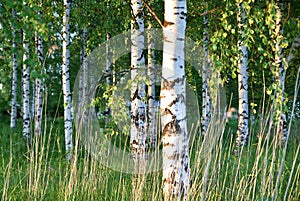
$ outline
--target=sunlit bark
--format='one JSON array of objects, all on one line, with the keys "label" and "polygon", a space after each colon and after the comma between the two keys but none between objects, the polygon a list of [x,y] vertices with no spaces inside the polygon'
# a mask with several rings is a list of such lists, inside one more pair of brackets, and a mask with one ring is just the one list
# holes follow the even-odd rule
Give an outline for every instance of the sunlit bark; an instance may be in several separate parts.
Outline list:
[{"label": "sunlit bark", "polygon": [[186,108],[186,82],[184,62],[184,47],[187,12],[186,0],[165,0],[165,15],[163,39],[164,40],[163,55],[162,76],[160,100],[161,102],[160,106],[162,135],[163,151],[163,174],[162,181],[164,197],[164,200],[187,200],[190,178],[189,150],[188,145],[187,119]]}]

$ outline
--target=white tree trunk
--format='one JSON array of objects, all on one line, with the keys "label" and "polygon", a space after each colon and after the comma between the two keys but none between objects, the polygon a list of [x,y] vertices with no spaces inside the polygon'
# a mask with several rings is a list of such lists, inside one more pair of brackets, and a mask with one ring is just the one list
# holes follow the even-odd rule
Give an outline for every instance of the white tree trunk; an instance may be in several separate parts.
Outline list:
[{"label": "white tree trunk", "polygon": [[276,0],[276,35],[275,56],[275,64],[277,69],[276,72],[276,81],[279,85],[281,89],[281,93],[276,95],[276,97],[280,98],[281,100],[278,117],[277,135],[278,135],[279,142],[285,142],[287,139],[287,131],[288,133],[286,115],[283,111],[283,107],[282,107],[285,100],[284,93],[286,72],[284,66],[282,59],[283,59],[283,51],[281,45],[283,31],[282,20],[282,14],[281,10],[283,9],[283,5],[281,0]]},{"label": "white tree trunk", "polygon": [[[12,95],[11,104],[11,115],[10,126],[11,128],[15,128],[16,127],[17,109],[17,70],[17,60],[16,37],[16,31],[14,27],[13,29],[13,38],[12,47],[13,51],[12,58],[12,86],[11,91]],[[15,17],[15,12],[14,10],[12,11],[13,17]]]},{"label": "white tree trunk", "polygon": [[208,16],[206,13],[203,18],[203,41],[204,59],[202,69],[202,136],[203,134],[204,136],[207,131],[210,122],[211,114],[211,107],[209,89],[208,91],[209,76],[210,64],[209,60],[208,47],[209,40],[208,35]]},{"label": "white tree trunk", "polygon": [[165,0],[165,11],[164,32],[163,36],[164,40],[163,54],[162,77],[160,100],[161,100],[160,108],[161,116],[162,139],[163,145],[163,174],[162,181],[163,186],[164,200],[187,200],[190,178],[189,152],[188,143],[187,121],[186,106],[186,83],[184,63],[184,46],[186,22],[187,13],[186,0]]},{"label": "white tree trunk", "polygon": [[248,50],[244,43],[246,36],[244,32],[244,24],[246,20],[246,15],[244,7],[242,1],[239,1],[239,3],[237,3],[238,9],[237,19],[238,21],[239,33],[240,37],[238,41],[239,58],[238,63],[238,70],[237,68],[238,76],[238,91],[239,97],[238,122],[238,126],[236,142],[236,152],[239,152],[240,147],[245,146],[247,142],[248,138],[248,64],[247,66],[248,58]]},{"label": "white tree trunk", "polygon": [[36,89],[35,82],[32,82],[32,92],[31,101],[30,105],[31,103],[30,112],[30,119],[33,120],[34,120],[35,108],[35,99]]},{"label": "white tree trunk", "polygon": [[[41,79],[37,78],[35,80],[35,102],[34,111],[35,111],[34,115],[35,129],[34,129],[36,137],[41,135],[42,128],[42,119],[43,101],[43,84]],[[38,37],[37,32],[36,35],[36,47],[37,53],[39,60],[40,65],[43,69],[43,60],[44,62],[43,53],[43,42],[42,38]],[[42,69],[41,69],[41,70],[42,73]]]},{"label": "white tree trunk", "polygon": [[22,101],[23,121],[23,135],[27,141],[27,142],[29,146],[31,145],[30,132],[30,85],[30,66],[26,64],[29,58],[29,50],[28,43],[25,32],[24,30],[22,33],[23,45],[23,47],[25,51],[23,54],[23,66],[22,85]]},{"label": "white tree trunk", "polygon": [[65,138],[66,152],[66,156],[67,160],[70,160],[71,155],[72,143],[72,113],[71,111],[72,107],[71,102],[70,81],[69,70],[70,72],[69,65],[70,60],[69,45],[69,38],[70,34],[69,27],[70,5],[70,1],[68,0],[64,0],[64,6],[63,27],[63,53],[62,58],[63,62],[62,67],[62,79],[63,87],[64,109],[64,120]]},{"label": "white tree trunk", "polygon": [[133,14],[136,18],[131,21],[131,30],[133,31],[131,37],[132,46],[131,47],[131,79],[133,82],[131,90],[131,116],[130,139],[130,145],[133,156],[134,161],[141,160],[145,160],[147,147],[146,140],[146,115],[145,92],[145,84],[140,81],[136,81],[145,73],[144,40],[144,22],[142,12],[142,0],[131,0]]},{"label": "white tree trunk", "polygon": [[139,200],[141,196],[144,185],[144,174],[146,169],[147,155],[147,129],[146,122],[147,124],[146,115],[146,96],[145,85],[140,78],[145,75],[145,68],[144,45],[144,27],[143,10],[142,12],[143,5],[141,0],[131,0],[131,4],[133,15],[131,22],[131,78],[132,82],[130,99],[131,97],[131,113],[130,136],[130,146],[133,162],[134,170],[134,174],[140,175],[132,179],[132,200]]},{"label": "white tree trunk", "polygon": [[[151,35],[152,34],[148,34],[148,74],[150,81],[148,88],[148,109],[149,107],[148,114],[148,124],[149,142],[150,146],[155,147],[157,146],[157,136],[156,115],[155,94],[156,71],[155,66],[155,53],[154,51],[155,47],[154,40]],[[149,31],[150,31],[152,27],[151,22],[149,24]]]}]

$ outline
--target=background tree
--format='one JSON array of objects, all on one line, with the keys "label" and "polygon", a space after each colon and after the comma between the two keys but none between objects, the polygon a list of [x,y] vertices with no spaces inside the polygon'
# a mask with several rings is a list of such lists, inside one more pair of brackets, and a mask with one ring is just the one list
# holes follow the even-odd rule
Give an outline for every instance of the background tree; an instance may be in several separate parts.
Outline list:
[{"label": "background tree", "polygon": [[70,60],[70,54],[69,50],[70,40],[69,15],[70,17],[70,1],[68,0],[64,0],[64,5],[63,26],[63,48],[62,61],[63,59],[62,68],[62,85],[63,89],[64,105],[64,120],[65,136],[66,154],[66,158],[69,162],[71,156],[72,142],[72,114],[71,110],[72,108],[71,101],[70,80],[70,74],[69,76],[70,70],[69,64]]},{"label": "background tree", "polygon": [[[34,109],[34,132],[36,136],[40,136],[42,131],[42,122],[43,102],[43,90],[44,92],[43,82],[41,78],[36,78],[35,81],[35,98],[34,104],[35,102]],[[36,52],[38,57],[40,69],[36,69],[41,71],[38,73],[42,74],[43,72],[44,61],[43,50],[43,39],[40,37],[39,36],[37,32],[35,32]],[[39,18],[42,18],[42,11],[41,9],[38,13]],[[41,3],[41,8],[42,6],[42,1]]]},{"label": "background tree", "polygon": [[[203,19],[203,46],[204,56],[202,68],[202,124],[202,134],[204,135],[207,131],[210,121],[211,115],[210,110],[211,112],[211,107],[209,90],[208,86],[210,74],[210,63],[208,51],[209,38],[208,35],[208,14],[204,14]],[[208,8],[207,2],[205,2],[205,8],[206,6],[205,12],[207,12],[208,11],[207,6]]]},{"label": "background tree", "polygon": [[277,133],[280,144],[282,143],[280,142],[285,142],[287,139],[287,121],[285,113],[283,107],[285,104],[284,86],[285,80],[286,75],[285,68],[283,61],[283,50],[281,46],[283,39],[283,33],[282,16],[283,4],[281,0],[276,0],[276,26],[275,30],[276,34],[275,55],[275,64],[277,69],[276,72],[275,78],[279,88],[279,93],[277,92],[276,96],[279,101],[281,102],[279,105],[279,111],[280,111],[277,118],[278,124],[277,129]]},{"label": "background tree", "polygon": [[238,85],[239,99],[238,122],[238,126],[236,142],[237,150],[241,146],[246,145],[248,137],[248,116],[249,118],[248,111],[248,56],[248,49],[246,45],[245,46],[245,41],[247,36],[245,33],[244,28],[246,21],[246,14],[243,2],[238,0],[237,3],[238,10],[237,17],[239,32],[240,37],[238,40],[239,59],[238,62]]},{"label": "background tree", "polygon": [[[16,127],[17,109],[17,92],[18,76],[18,72],[17,53],[17,47],[16,36],[17,32],[12,23],[13,36],[12,47],[13,54],[12,57],[12,82],[11,89],[12,96],[11,103],[11,115],[10,126],[11,128],[15,128]],[[13,20],[15,20],[15,12],[12,8],[12,12]]]},{"label": "background tree", "polygon": [[23,55],[23,60],[22,89],[22,104],[23,124],[23,135],[27,141],[28,145],[31,146],[30,126],[30,66],[28,65],[29,57],[29,49],[28,40],[26,37],[26,31],[28,30],[22,30],[22,35],[24,52]]},{"label": "background tree", "polygon": [[[149,109],[147,115],[148,113],[148,128],[149,140],[149,144],[152,148],[157,146],[157,133],[156,114],[156,110],[155,97],[156,99],[155,92],[155,87],[157,72],[156,74],[157,69],[155,67],[155,51],[154,53],[155,45],[154,40],[151,35],[152,34],[148,34],[148,39],[147,37],[148,43],[148,52],[147,56],[148,60],[148,71],[147,71],[149,78],[150,82],[148,86],[148,90],[147,94],[148,98],[148,107]],[[148,23],[148,30],[150,31],[152,27],[152,23],[150,20]]]}]

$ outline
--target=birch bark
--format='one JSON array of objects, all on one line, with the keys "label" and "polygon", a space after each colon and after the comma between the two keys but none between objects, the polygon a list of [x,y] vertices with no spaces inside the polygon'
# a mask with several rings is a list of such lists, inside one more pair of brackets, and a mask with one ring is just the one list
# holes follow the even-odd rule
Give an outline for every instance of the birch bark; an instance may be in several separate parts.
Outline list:
[{"label": "birch bark", "polygon": [[71,157],[72,141],[72,114],[71,110],[72,106],[71,101],[70,82],[70,78],[69,73],[70,72],[69,65],[70,59],[69,46],[70,40],[69,42],[70,32],[69,26],[70,6],[70,0],[64,0],[64,5],[63,26],[63,50],[62,61],[63,59],[62,68],[62,78],[63,88],[64,110],[64,122],[66,154],[66,159],[69,161]]},{"label": "birch bark", "polygon": [[[34,115],[35,129],[34,129],[36,137],[41,135],[42,128],[41,130],[42,124],[42,118],[43,100],[43,84],[41,79],[37,78],[35,80],[35,104],[34,108],[35,113]],[[44,62],[43,53],[43,40],[36,34],[36,49],[39,60],[39,61],[41,68],[43,68],[43,60]],[[43,69],[41,69],[42,72]]]},{"label": "birch bark", "polygon": [[147,129],[146,122],[147,124],[146,115],[146,97],[145,84],[140,80],[145,74],[144,40],[144,32],[143,5],[142,0],[131,0],[132,11],[133,17],[131,23],[131,80],[132,82],[130,99],[131,97],[131,113],[130,136],[130,147],[133,160],[134,170],[134,174],[139,176],[132,179],[132,190],[133,200],[139,200],[142,194],[144,183],[144,176],[146,168],[147,154]]},{"label": "birch bark", "polygon": [[[12,82],[11,91],[12,95],[11,104],[11,115],[10,126],[11,128],[15,128],[16,127],[17,109],[17,79],[18,72],[17,74],[17,53],[16,35],[16,31],[14,27],[12,25],[13,33],[12,50],[13,50],[12,59]],[[15,19],[15,12],[16,11],[12,10],[12,14]]]},{"label": "birch bark", "polygon": [[[149,144],[152,148],[157,146],[157,137],[156,115],[155,94],[155,86],[156,78],[155,80],[156,75],[155,62],[155,54],[154,50],[155,48],[154,39],[153,39],[151,34],[148,34],[148,74],[150,81],[148,88],[148,109],[149,107],[148,114],[148,128],[149,140]],[[150,22],[148,27],[149,31],[149,33],[152,27],[152,26],[151,22]]]},{"label": "birch bark", "polygon": [[184,46],[187,12],[186,1],[184,0],[165,0],[165,17],[163,35],[164,42],[163,49],[163,55],[162,76],[160,100],[161,102],[160,106],[163,150],[163,174],[162,181],[164,197],[164,200],[187,200],[190,178],[189,152],[188,145],[187,119],[186,108],[186,82],[184,62]]},{"label": "birch bark", "polygon": [[279,142],[285,142],[287,139],[287,131],[288,133],[286,115],[283,110],[283,104],[285,100],[284,94],[285,86],[285,81],[286,73],[283,62],[283,50],[281,46],[281,42],[283,38],[282,14],[283,6],[282,0],[276,0],[276,35],[275,56],[275,64],[277,69],[276,70],[276,82],[279,84],[281,91],[275,96],[281,99],[279,111],[280,111],[277,118],[278,121],[277,132]]},{"label": "birch bark", "polygon": [[130,145],[134,160],[146,160],[146,151],[147,147],[146,136],[146,115],[145,92],[145,84],[140,82],[139,80],[141,76],[145,75],[144,68],[145,64],[144,49],[144,23],[142,9],[142,0],[131,0],[133,14],[135,19],[131,23],[131,28],[132,32],[131,39],[132,44],[131,49],[131,78],[132,82],[131,95],[131,115],[130,138]]},{"label": "birch bark", "polygon": [[246,35],[244,31],[244,25],[246,21],[246,15],[244,7],[243,2],[239,0],[237,4],[238,8],[238,12],[237,16],[239,32],[240,37],[238,40],[238,48],[239,52],[238,69],[237,71],[238,75],[238,90],[239,98],[238,121],[238,126],[236,142],[236,147],[235,152],[239,152],[240,147],[245,146],[247,142],[248,138],[248,63],[247,65],[248,59],[248,50],[244,43],[246,38]]},{"label": "birch bark", "polygon": [[208,45],[209,41],[208,34],[208,16],[209,15],[205,14],[203,20],[203,44],[204,56],[204,60],[202,68],[202,136],[203,134],[204,136],[207,131],[210,121],[211,113],[210,115],[211,109],[210,96],[208,88],[209,78],[209,71],[210,67],[208,51]]},{"label": "birch bark", "polygon": [[25,51],[23,54],[23,66],[22,85],[22,101],[23,121],[23,135],[27,141],[27,145],[31,146],[30,126],[30,78],[30,67],[27,63],[29,58],[29,52],[28,41],[26,37],[25,31],[22,31],[23,47]]}]

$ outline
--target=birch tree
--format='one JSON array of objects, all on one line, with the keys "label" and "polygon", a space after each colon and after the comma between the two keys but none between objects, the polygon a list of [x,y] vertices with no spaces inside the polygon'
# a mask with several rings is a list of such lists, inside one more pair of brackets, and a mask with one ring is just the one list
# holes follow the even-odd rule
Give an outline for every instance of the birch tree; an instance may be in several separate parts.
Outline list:
[{"label": "birch tree", "polygon": [[278,85],[280,89],[279,88],[279,93],[276,94],[276,97],[281,100],[280,101],[279,110],[280,112],[277,117],[278,124],[277,129],[278,140],[284,143],[287,139],[287,131],[288,133],[286,116],[283,110],[283,105],[285,101],[284,93],[285,87],[285,81],[286,73],[283,62],[283,50],[281,44],[282,44],[283,36],[282,15],[283,5],[282,0],[276,0],[276,25],[275,32],[276,36],[275,53],[275,57],[276,73],[275,78]]},{"label": "birch tree", "polygon": [[22,34],[22,40],[24,50],[23,57],[23,65],[22,84],[22,103],[23,123],[23,135],[27,141],[28,145],[31,146],[30,127],[30,79],[30,66],[26,63],[28,63],[29,55],[29,51],[28,40],[27,40],[25,31],[23,29]]},{"label": "birch tree", "polygon": [[[41,135],[42,125],[42,120],[43,100],[43,83],[41,79],[40,78],[36,78],[35,81],[35,90],[34,113],[34,123],[35,121],[34,127],[35,125],[34,131],[36,136],[40,136]],[[44,62],[43,53],[43,40],[40,36],[39,38],[37,31],[35,34],[36,48],[37,56],[38,54],[39,65],[41,68],[41,73],[43,70],[43,60]],[[42,11],[40,10],[38,14],[41,16],[42,15]]]},{"label": "birch tree", "polygon": [[146,115],[145,92],[145,84],[141,83],[140,76],[144,76],[144,67],[145,63],[144,50],[144,22],[142,10],[143,5],[141,0],[132,0],[131,2],[132,10],[134,17],[131,22],[131,28],[132,32],[131,39],[131,78],[132,82],[131,91],[131,115],[130,138],[130,145],[133,156],[134,161],[141,160],[145,160],[146,156],[146,151],[147,147],[146,140]]},{"label": "birch tree", "polygon": [[143,187],[144,181],[144,175],[146,166],[147,154],[146,115],[146,101],[145,84],[140,80],[145,74],[144,39],[144,32],[143,5],[141,0],[131,0],[132,11],[133,17],[131,21],[131,80],[132,82],[130,99],[131,97],[131,113],[130,136],[130,147],[134,165],[134,173],[142,176],[132,179],[132,190],[133,200],[139,200],[142,194]]},{"label": "birch tree", "polygon": [[72,107],[71,102],[70,81],[69,71],[70,71],[69,67],[70,59],[69,46],[70,40],[69,42],[70,32],[69,24],[70,8],[70,1],[68,0],[64,0],[64,5],[63,26],[63,50],[62,61],[63,59],[62,68],[62,76],[64,107],[64,128],[65,136],[66,154],[66,158],[69,162],[71,156],[70,154],[72,147],[72,116],[71,109]]},{"label": "birch tree", "polygon": [[[12,25],[13,32],[12,51],[12,81],[11,92],[12,96],[11,103],[11,115],[10,126],[11,128],[15,128],[16,127],[17,109],[17,77],[18,73],[17,72],[17,52],[16,46],[17,48],[16,39],[16,31],[14,27]],[[13,9],[12,12],[13,18],[15,18],[15,12]]]},{"label": "birch tree", "polygon": [[245,146],[247,142],[248,136],[248,63],[247,65],[248,59],[248,50],[245,45],[246,35],[244,30],[244,26],[246,21],[246,14],[243,1],[239,0],[237,2],[238,12],[237,17],[239,36],[238,42],[237,44],[239,53],[237,74],[238,72],[238,94],[239,102],[238,100],[239,105],[238,112],[238,125],[236,143],[236,147],[235,152],[238,152],[241,146]]},{"label": "birch tree", "polygon": [[[148,126],[149,142],[150,146],[155,147],[156,147],[157,143],[157,136],[156,119],[156,115],[155,94],[155,84],[156,80],[155,78],[156,74],[155,63],[155,51],[154,53],[155,46],[154,41],[151,34],[148,34],[148,55],[147,53],[148,59],[148,74],[150,81],[149,85],[148,86],[148,109],[149,107],[148,114]],[[153,23],[149,22],[149,28],[148,26],[149,32],[150,32]]]},{"label": "birch tree", "polygon": [[184,0],[165,0],[165,8],[163,38],[164,41],[163,52],[162,77],[160,98],[161,102],[160,108],[161,116],[162,140],[163,146],[163,175],[162,180],[164,200],[187,200],[190,178],[189,150],[188,145],[187,120],[186,111],[186,83],[184,61],[184,46],[187,12],[186,1]]},{"label": "birch tree", "polygon": [[[208,16],[206,13],[203,18],[203,41],[204,59],[202,69],[202,134],[204,135],[207,131],[210,121],[211,114],[210,113],[211,104],[210,101],[210,96],[208,88],[209,78],[209,70],[210,66],[208,54],[208,45],[209,41],[208,34]],[[206,8],[207,7],[207,3],[205,3]]]}]

